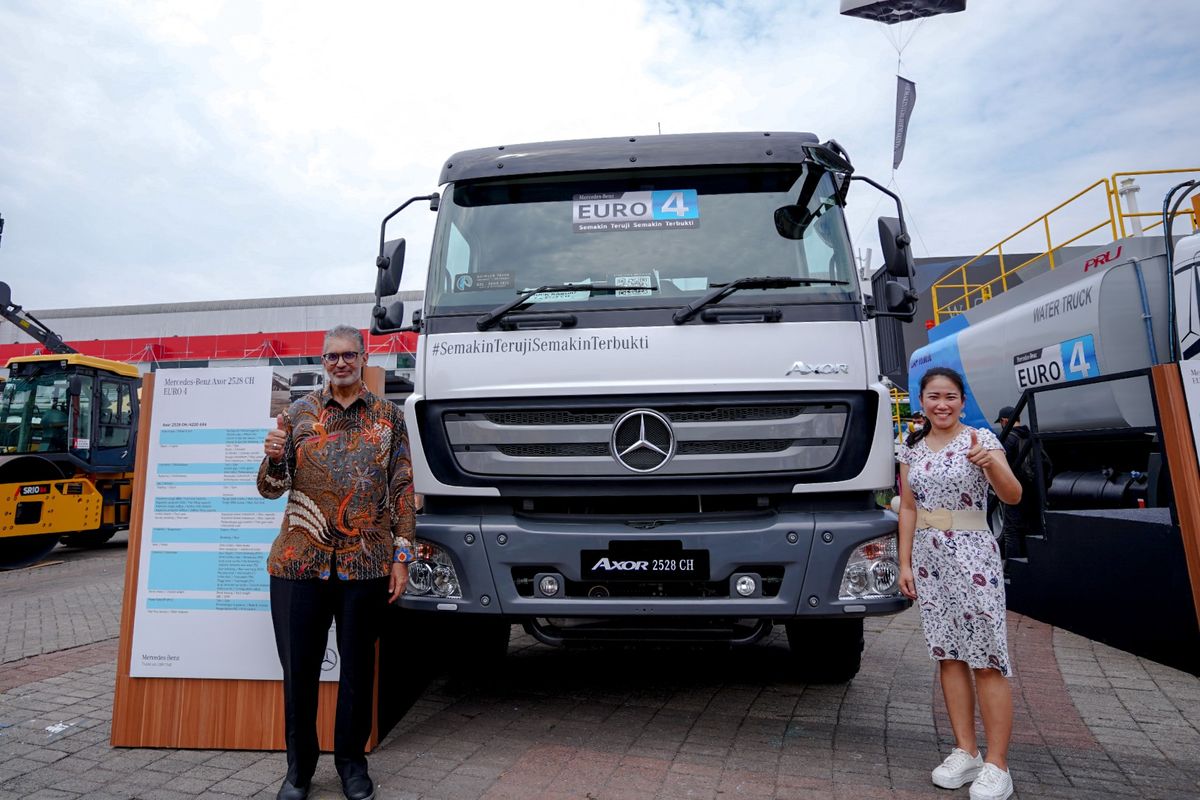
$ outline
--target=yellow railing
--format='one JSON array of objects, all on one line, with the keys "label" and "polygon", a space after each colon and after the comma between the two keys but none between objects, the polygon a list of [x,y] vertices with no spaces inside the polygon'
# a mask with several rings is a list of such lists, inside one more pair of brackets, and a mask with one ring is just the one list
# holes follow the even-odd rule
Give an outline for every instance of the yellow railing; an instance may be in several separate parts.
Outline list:
[{"label": "yellow railing", "polygon": [[[932,296],[935,324],[940,323],[1007,290],[1010,276],[1045,259],[1050,270],[1055,269],[1057,251],[1107,227],[1113,241],[1131,234],[1125,222],[1143,218],[1155,220],[1141,229],[1148,232],[1161,223],[1161,210],[1132,212],[1122,209],[1119,179],[1158,175],[1200,173],[1200,168],[1115,172],[1111,177],[1098,180],[1040,216],[988,249],[949,272],[932,285]],[[1057,241],[1051,230],[1051,217],[1086,197],[1094,197],[1098,190],[1103,191],[1108,216],[1092,224],[1084,222],[1084,229]],[[1017,237],[1040,227],[1045,239],[1045,250],[1012,267],[1005,262],[1005,247]],[[997,256],[999,271],[996,277],[983,283],[968,281],[967,269],[990,255]],[[1200,227],[1196,212],[1192,208],[1179,212],[1191,217],[1193,228]]]},{"label": "yellow railing", "polygon": [[[1120,226],[1121,237],[1129,236],[1131,232],[1126,229],[1126,220],[1132,220],[1136,218],[1149,218],[1153,220],[1150,225],[1142,225],[1142,231],[1148,231],[1162,224],[1162,216],[1161,203],[1153,211],[1135,213],[1127,212],[1121,212],[1118,217]],[[1117,206],[1120,210],[1119,185],[1119,179],[1128,178],[1135,178],[1154,175],[1167,175],[1181,173],[1195,173],[1200,172],[1200,168],[1192,169],[1153,170],[1134,172],[1122,172],[1114,173],[1111,178],[1111,185],[1117,194]],[[1193,229],[1200,228],[1200,220],[1193,209],[1180,210],[1180,214],[1191,217]]]},{"label": "yellow railing", "polygon": [[909,398],[908,393],[902,391],[894,385],[891,389],[891,399],[892,419],[894,427],[894,431],[898,441],[903,438],[905,431],[903,421],[900,410],[902,404],[908,406]]}]

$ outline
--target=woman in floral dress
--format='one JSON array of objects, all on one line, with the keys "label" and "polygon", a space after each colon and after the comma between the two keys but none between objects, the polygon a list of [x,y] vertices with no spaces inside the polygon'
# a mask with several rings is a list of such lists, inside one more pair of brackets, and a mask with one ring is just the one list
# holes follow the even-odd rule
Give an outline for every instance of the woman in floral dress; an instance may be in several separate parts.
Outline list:
[{"label": "woman in floral dress", "polygon": [[[1007,751],[1012,725],[1012,700],[1007,678],[1013,675],[1007,649],[1004,582],[998,547],[987,526],[985,509],[989,484],[1003,503],[1016,504],[1022,489],[1007,463],[1002,445],[991,430],[970,428],[961,422],[965,391],[963,378],[954,370],[936,367],[925,373],[920,384],[920,403],[928,424],[909,436],[900,452],[901,496],[899,523],[900,588],[904,595],[917,602],[931,656],[936,662],[957,747],[932,774],[934,784],[944,788],[958,788],[970,781],[972,800],[1002,800],[1013,793],[1012,781],[1007,769]],[[973,709],[977,697],[987,741],[986,762],[977,749]]]}]

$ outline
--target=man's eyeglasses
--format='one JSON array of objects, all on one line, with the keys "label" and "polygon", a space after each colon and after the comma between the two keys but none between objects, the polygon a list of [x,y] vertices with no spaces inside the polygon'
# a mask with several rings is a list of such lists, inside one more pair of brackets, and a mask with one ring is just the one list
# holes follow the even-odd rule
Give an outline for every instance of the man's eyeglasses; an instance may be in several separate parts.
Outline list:
[{"label": "man's eyeglasses", "polygon": [[348,365],[352,365],[356,363],[361,353],[352,351],[338,353],[332,352],[323,353],[322,357],[323,361],[331,367],[336,365],[340,359]]}]

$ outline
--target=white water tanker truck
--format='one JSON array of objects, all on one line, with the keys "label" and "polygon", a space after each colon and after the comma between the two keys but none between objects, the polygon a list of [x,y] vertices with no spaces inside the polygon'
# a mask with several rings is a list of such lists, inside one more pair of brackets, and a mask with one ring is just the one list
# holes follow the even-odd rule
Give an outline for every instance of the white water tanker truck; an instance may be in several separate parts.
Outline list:
[{"label": "white water tanker truck", "polygon": [[[1180,238],[1172,250],[1174,280],[1168,279],[1166,240],[1160,236],[1131,236],[1097,248],[971,308],[930,330],[930,343],[914,352],[909,361],[910,397],[918,397],[920,379],[931,365],[950,366],[963,374],[967,384],[966,424],[989,426],[1002,406],[1017,406],[1026,390],[1036,390],[1035,407],[1023,407],[1022,419],[1042,433],[1056,470],[1047,497],[1051,509],[1154,506],[1166,506],[1169,484],[1161,481],[1162,443],[1155,437],[1156,412],[1149,382],[1143,374],[1113,381],[1106,378],[1200,355],[1200,327],[1197,288],[1200,233]],[[1037,391],[1061,384],[1065,391]]]},{"label": "white water tanker truck", "polygon": [[[848,190],[859,177],[838,145],[804,133],[735,133],[655,136],[512,145],[457,153],[443,165],[440,193],[423,197],[438,213],[424,306],[414,322],[420,333],[414,391],[405,404],[416,491],[425,497],[403,608],[431,615],[439,628],[468,620],[476,644],[501,653],[515,621],[546,643],[620,639],[753,642],[782,622],[803,676],[845,680],[859,669],[864,616],[898,612],[909,604],[897,591],[896,518],[876,505],[874,492],[895,480],[888,391],[880,378],[873,319],[884,314],[912,319],[915,296],[903,216],[879,221],[891,281],[883,298],[866,297],[856,271],[842,211]],[[401,305],[382,300],[398,290],[404,240],[386,243],[382,227],[374,333],[398,330],[406,322]]]},{"label": "white water tanker truck", "polygon": [[[967,385],[966,423],[990,425],[1002,406],[1014,406],[1030,430],[1022,447],[1036,472],[1045,466],[1038,449],[1046,450],[1053,465],[1052,482],[1030,475],[1027,490],[1038,494],[1036,502],[1019,510],[1024,529],[1002,537],[1007,551],[1007,598],[1009,610],[1200,675],[1200,560],[1196,559],[1197,532],[1187,521],[1196,501],[1186,489],[1196,467],[1187,454],[1193,447],[1193,432],[1178,424],[1180,383],[1190,373],[1189,362],[1200,355],[1200,232],[1180,237],[1134,235],[1089,250],[931,329],[929,344],[915,351],[909,363],[910,389],[915,399],[922,375],[932,365],[952,366],[962,372]],[[1190,181],[1180,185],[1187,195],[1200,185]],[[1165,212],[1164,230],[1171,230],[1173,216]],[[1001,514],[991,515],[998,534]]]}]

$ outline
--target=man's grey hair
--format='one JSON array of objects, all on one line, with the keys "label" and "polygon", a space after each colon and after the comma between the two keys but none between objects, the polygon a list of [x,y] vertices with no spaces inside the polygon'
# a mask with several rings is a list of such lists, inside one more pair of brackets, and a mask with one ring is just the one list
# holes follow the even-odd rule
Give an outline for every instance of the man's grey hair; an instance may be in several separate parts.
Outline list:
[{"label": "man's grey hair", "polygon": [[326,331],[323,341],[327,342],[331,339],[336,338],[350,339],[357,342],[358,352],[365,353],[365,343],[361,331],[354,327],[344,324],[340,324]]}]

